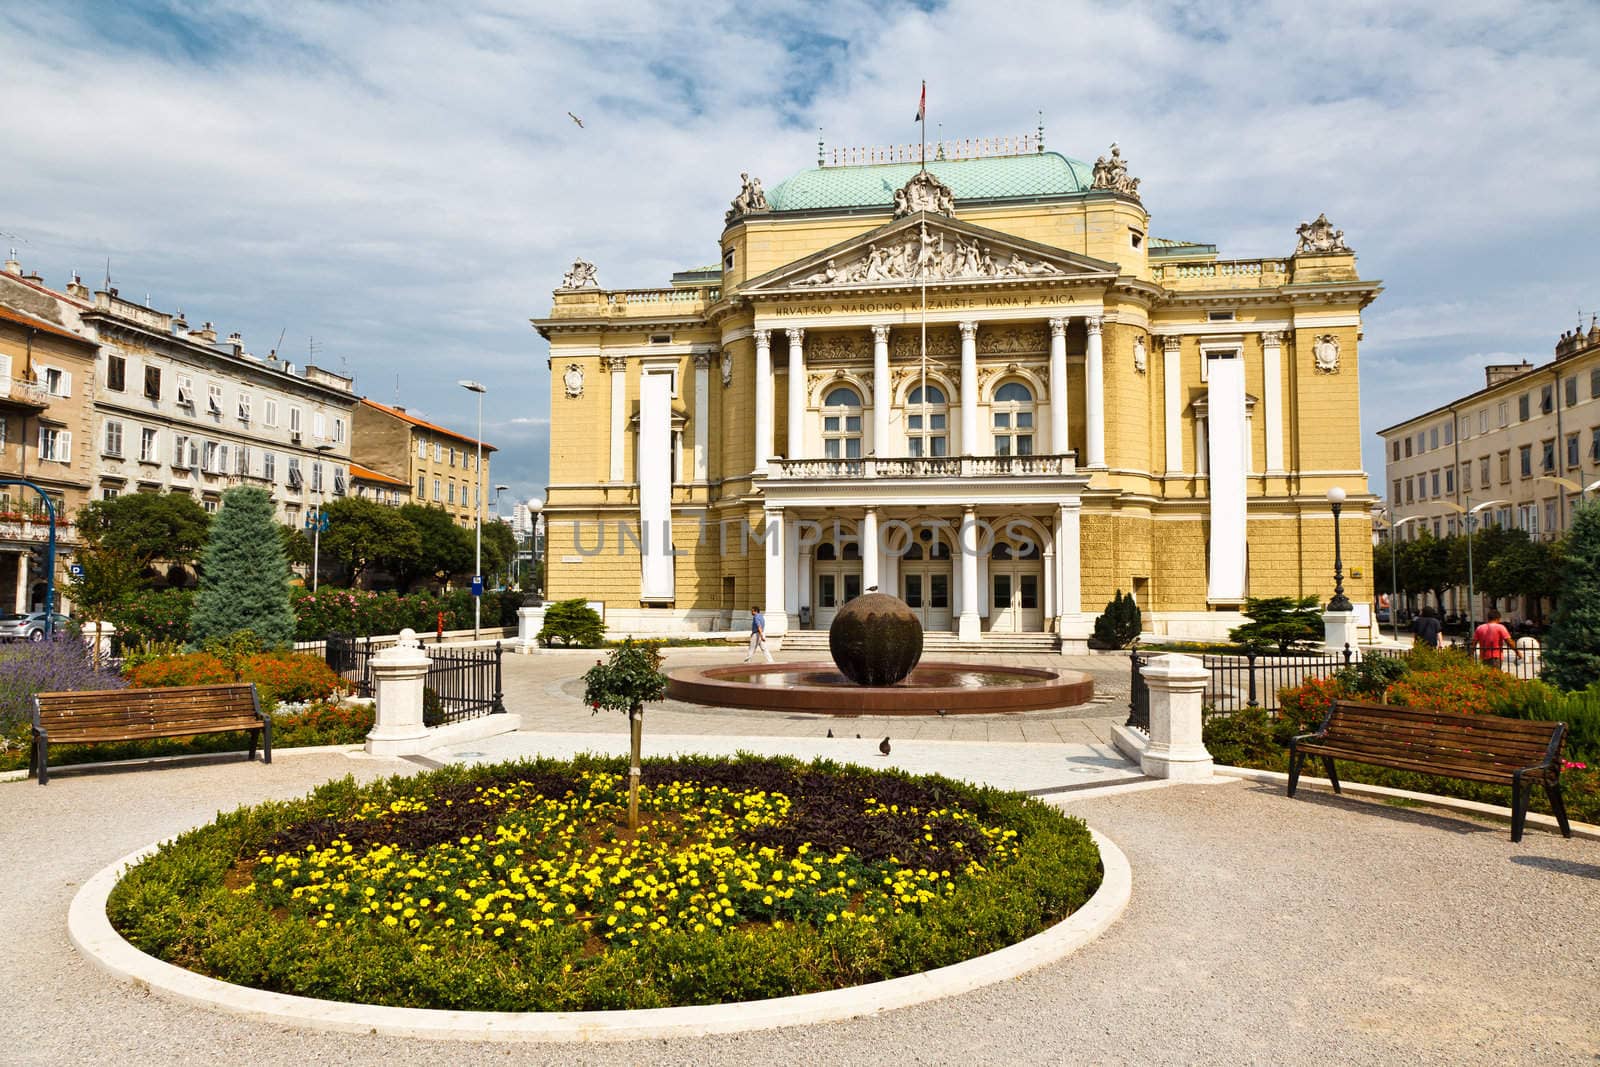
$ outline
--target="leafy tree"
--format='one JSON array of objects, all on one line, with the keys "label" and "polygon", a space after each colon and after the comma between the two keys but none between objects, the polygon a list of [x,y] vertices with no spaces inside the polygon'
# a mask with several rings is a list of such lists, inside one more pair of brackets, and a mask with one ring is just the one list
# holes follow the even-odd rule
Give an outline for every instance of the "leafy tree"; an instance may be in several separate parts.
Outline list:
[{"label": "leafy tree", "polygon": [[131,493],[109,500],[91,501],[78,511],[79,536],[135,561],[142,568],[157,560],[183,565],[194,564],[206,544],[211,518],[191,496],[184,494]]},{"label": "leafy tree", "polygon": [[1230,630],[1230,639],[1238,644],[1276,645],[1280,653],[1288,653],[1297,645],[1320,641],[1324,637],[1317,596],[1311,595],[1302,598],[1286,597],[1248,598],[1242,612],[1253,621]]},{"label": "leafy tree", "polygon": [[1400,571],[1406,576],[1406,588],[1413,592],[1431,592],[1439,605],[1443,603],[1445,590],[1465,582],[1466,571],[1464,559],[1458,561],[1453,538],[1439,538],[1425,532],[1415,540],[1401,544],[1398,559]]},{"label": "leafy tree", "polygon": [[191,622],[191,639],[197,643],[230,636],[242,630],[252,630],[267,648],[291,644],[295,635],[295,619],[289,596],[289,572],[270,496],[262,488],[240,487],[226,491],[203,557],[200,589]]},{"label": "leafy tree", "polygon": [[1507,541],[1481,568],[1477,576],[1477,589],[1492,598],[1523,596],[1538,598],[1556,596],[1559,588],[1561,565],[1561,551],[1558,545],[1542,541],[1534,541],[1521,531],[1515,531],[1522,536]]},{"label": "leafy tree", "polygon": [[[81,571],[69,579],[68,588],[76,610],[93,623],[96,636],[100,631],[100,624],[113,614],[129,596],[145,584],[142,565],[128,555],[96,543],[83,543],[73,557]],[[95,639],[90,641],[92,665],[96,671],[100,666],[100,641]]]},{"label": "leafy tree", "polygon": [[444,509],[408,503],[399,509],[400,515],[415,528],[420,538],[420,552],[415,560],[394,570],[395,577],[407,592],[418,580],[429,579],[441,580],[452,575],[467,573],[473,563],[472,533],[457,525]]},{"label": "leafy tree", "polygon": [[279,524],[279,531],[286,560],[292,566],[301,565],[310,567],[313,557],[313,545],[311,540],[302,530],[286,524]]},{"label": "leafy tree", "polygon": [[510,564],[516,557],[518,546],[516,537],[509,524],[498,518],[485,523],[482,528],[483,572],[485,576],[494,575],[509,574]]},{"label": "leafy tree", "polygon": [[360,497],[346,497],[326,505],[323,510],[328,517],[328,529],[321,537],[321,550],[325,558],[336,561],[343,569],[351,585],[356,585],[369,567],[375,565],[393,574],[415,566],[422,554],[422,537],[415,526],[396,509]]},{"label": "leafy tree", "polygon": [[1579,506],[1563,544],[1559,564],[1559,580],[1556,609],[1543,652],[1545,680],[1564,689],[1574,691],[1584,689],[1600,681],[1600,502],[1590,502]]},{"label": "leafy tree", "polygon": [[585,686],[584,699],[596,714],[602,710],[622,711],[627,714],[630,726],[630,751],[628,821],[630,831],[638,829],[638,791],[641,773],[642,722],[645,703],[664,699],[668,679],[660,669],[661,657],[658,645],[650,643],[636,644],[630,639],[612,652],[607,662],[592,667],[584,674]]},{"label": "leafy tree", "polygon": [[1142,629],[1142,614],[1131,593],[1125,594],[1119,589],[1113,599],[1107,605],[1104,613],[1095,620],[1093,634],[1096,643],[1106,648],[1118,649],[1127,647],[1136,640]]},{"label": "leafy tree", "polygon": [[600,615],[581,598],[558,601],[547,606],[543,627],[537,636],[538,642],[547,647],[557,644],[568,647],[597,647],[604,641],[604,628]]}]

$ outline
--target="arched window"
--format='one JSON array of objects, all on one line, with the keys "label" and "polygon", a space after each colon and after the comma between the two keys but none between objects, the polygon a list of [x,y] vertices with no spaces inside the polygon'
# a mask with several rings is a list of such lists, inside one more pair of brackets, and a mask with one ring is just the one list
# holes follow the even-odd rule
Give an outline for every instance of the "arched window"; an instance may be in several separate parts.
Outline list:
[{"label": "arched window", "polygon": [[1034,398],[1027,386],[1013,380],[1004,384],[996,390],[991,407],[995,454],[999,456],[1024,456],[1033,454]]},{"label": "arched window", "polygon": [[858,459],[861,455],[861,399],[853,389],[846,387],[837,387],[827,393],[823,402],[823,437],[825,457],[831,459]]},{"label": "arched window", "polygon": [[907,402],[907,424],[909,454],[914,457],[928,456],[939,457],[948,455],[947,416],[947,399],[938,386],[928,385],[925,392],[920,386],[910,392]]}]

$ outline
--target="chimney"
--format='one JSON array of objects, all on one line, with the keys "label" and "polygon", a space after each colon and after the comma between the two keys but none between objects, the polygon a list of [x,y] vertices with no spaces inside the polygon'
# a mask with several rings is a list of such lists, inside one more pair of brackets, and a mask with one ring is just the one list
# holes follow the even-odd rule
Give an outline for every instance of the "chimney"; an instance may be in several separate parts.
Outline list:
[{"label": "chimney", "polygon": [[172,323],[175,331],[188,331],[188,324],[180,307]]},{"label": "chimney", "polygon": [[228,342],[232,348],[234,357],[238,357],[243,353],[242,334],[236,331],[228,335]]},{"label": "chimney", "polygon": [[22,275],[23,279],[38,285],[43,285],[43,277],[35,270],[31,270]]},{"label": "chimney", "polygon": [[89,302],[92,294],[86,285],[82,281],[78,274],[74,273],[71,280],[66,288],[67,294],[81,301]]},{"label": "chimney", "polygon": [[3,268],[5,272],[15,276],[22,276],[22,271],[21,265],[16,256],[16,251],[13,247],[9,253]]},{"label": "chimney", "polygon": [[1485,369],[1486,377],[1486,387],[1492,387],[1501,383],[1521,376],[1531,371],[1534,365],[1525,360],[1519,364],[1488,365]]},{"label": "chimney", "polygon": [[202,343],[214,343],[216,339],[216,335],[213,325],[210,321],[205,321],[200,329],[189,331],[189,337]]}]

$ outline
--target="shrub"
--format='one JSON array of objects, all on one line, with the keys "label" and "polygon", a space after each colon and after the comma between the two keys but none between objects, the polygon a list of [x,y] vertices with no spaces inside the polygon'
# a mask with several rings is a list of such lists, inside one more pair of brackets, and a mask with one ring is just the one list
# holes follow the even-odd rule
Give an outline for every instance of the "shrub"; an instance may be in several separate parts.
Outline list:
[{"label": "shrub", "polygon": [[140,590],[127,596],[120,605],[109,613],[109,620],[116,626],[118,643],[123,647],[149,642],[175,642],[182,644],[189,640],[190,621],[196,594],[190,589]]},{"label": "shrub", "polygon": [[1119,589],[1112,600],[1107,605],[1104,613],[1097,617],[1094,624],[1093,637],[1097,645],[1105,648],[1118,649],[1127,647],[1137,639],[1142,629],[1142,614],[1131,593],[1125,594]]},{"label": "shrub", "polygon": [[554,644],[570,647],[596,648],[604,641],[604,628],[599,614],[582,599],[569,599],[550,604],[547,609],[543,627],[537,637],[540,643],[548,647]]},{"label": "shrub", "polygon": [[[444,611],[446,629],[457,628],[455,605],[444,598],[430,593],[399,594],[325,587],[314,593],[301,591],[292,598],[297,618],[297,637],[302,640],[319,639],[331,634],[366,636],[394,634],[407,627],[424,634],[435,632],[438,613]],[[467,619],[470,626],[470,604],[467,605]]]},{"label": "shrub", "polygon": [[1566,690],[1581,690],[1600,682],[1600,503],[1590,502],[1577,508],[1561,554],[1556,611],[1542,652],[1546,680]]},{"label": "shrub", "polygon": [[1302,598],[1280,597],[1247,599],[1242,613],[1250,618],[1250,622],[1230,630],[1229,639],[1243,645],[1276,646],[1280,653],[1287,653],[1297,646],[1321,641],[1324,633],[1315,595]]},{"label": "shrub", "polygon": [[1569,728],[1565,751],[1569,759],[1591,764],[1600,769],[1600,683],[1582,691],[1564,694],[1547,686],[1539,686],[1520,701],[1509,702],[1497,712],[1511,717],[1538,721],[1565,722]]},{"label": "shrub", "polygon": [[86,643],[80,638],[64,635],[48,641],[21,643],[0,647],[0,750],[26,745],[30,735],[34,696],[38,693],[122,688],[125,683],[114,671],[94,669]]},{"label": "shrub", "polygon": [[374,706],[368,703],[352,704],[319,701],[297,711],[273,716],[273,742],[275,747],[303,747],[356,744],[362,742],[374,725]]},{"label": "shrub", "polygon": [[1215,763],[1232,766],[1250,766],[1270,759],[1281,750],[1275,724],[1268,712],[1260,708],[1247,708],[1227,715],[1215,715],[1206,720],[1203,729],[1203,740]]},{"label": "shrub", "polygon": [[221,658],[209,652],[194,652],[141,663],[126,672],[128,684],[136,688],[229,684],[239,681],[255,683],[263,705],[280,701],[296,702],[326,698],[343,689],[344,682],[321,658],[310,654],[279,652],[255,653],[241,657],[236,668],[230,668]]},{"label": "shrub", "polygon": [[1379,700],[1391,684],[1403,677],[1410,671],[1410,665],[1404,657],[1369,655],[1361,660],[1336,672],[1334,676],[1348,694],[1366,700]]},{"label": "shrub", "polygon": [[1351,696],[1337,677],[1319,679],[1310,679],[1298,686],[1283,689],[1279,694],[1279,723],[1277,729],[1280,739],[1286,742],[1288,737],[1317,730],[1326,719],[1335,701]]}]

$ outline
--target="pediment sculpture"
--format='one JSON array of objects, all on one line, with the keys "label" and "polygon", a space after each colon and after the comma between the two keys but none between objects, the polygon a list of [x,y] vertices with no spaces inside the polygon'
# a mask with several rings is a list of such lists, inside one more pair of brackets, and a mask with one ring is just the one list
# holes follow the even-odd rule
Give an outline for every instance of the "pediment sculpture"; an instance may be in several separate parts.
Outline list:
[{"label": "pediment sculpture", "polygon": [[843,257],[829,258],[820,270],[789,283],[795,287],[820,287],[902,281],[942,281],[1063,275],[1064,271],[1057,265],[1012,251],[998,254],[991,248],[957,233],[948,234],[942,230],[932,234],[925,222],[917,228],[882,242],[874,242]]},{"label": "pediment sculpture", "polygon": [[926,212],[954,216],[953,192],[942,182],[927,170],[920,170],[894,193],[894,219],[918,212]]},{"label": "pediment sculpture", "polygon": [[729,209],[725,214],[725,223],[730,223],[737,218],[756,213],[765,213],[771,210],[759,178],[751,178],[747,172],[740,175],[741,183],[741,190],[732,201]]},{"label": "pediment sculpture", "polygon": [[1332,334],[1324,334],[1315,338],[1312,346],[1315,365],[1318,370],[1327,373],[1334,373],[1338,371],[1340,358],[1339,338]]},{"label": "pediment sculpture", "polygon": [[593,288],[598,288],[597,273],[596,268],[593,264],[581,259],[575,259],[573,266],[564,276],[560,286],[561,290],[571,290]]},{"label": "pediment sculpture", "polygon": [[1314,222],[1303,222],[1296,228],[1299,241],[1296,253],[1330,253],[1351,251],[1343,240],[1343,231],[1335,229],[1327,219],[1325,213],[1321,213]]},{"label": "pediment sculpture", "polygon": [[1138,187],[1141,179],[1129,177],[1126,160],[1122,157],[1119,146],[1114,142],[1110,148],[1110,157],[1101,155],[1094,164],[1091,188],[1107,190],[1131,197],[1135,200],[1139,199]]}]

